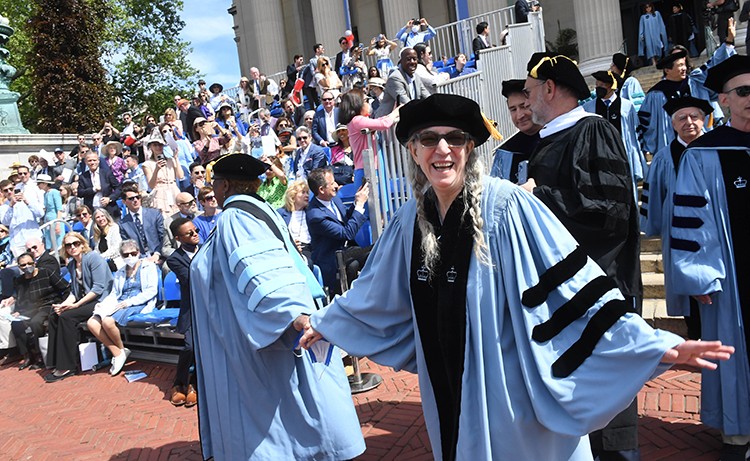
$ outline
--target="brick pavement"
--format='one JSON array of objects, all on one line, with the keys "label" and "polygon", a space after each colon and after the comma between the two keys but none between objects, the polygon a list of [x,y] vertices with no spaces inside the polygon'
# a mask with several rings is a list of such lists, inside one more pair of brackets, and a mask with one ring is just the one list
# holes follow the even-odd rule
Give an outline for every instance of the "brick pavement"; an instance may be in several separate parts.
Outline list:
[{"label": "brick pavement", "polygon": [[[148,378],[130,384],[121,376],[112,379],[106,372],[88,373],[53,384],[44,384],[41,372],[19,371],[13,366],[0,368],[0,393],[4,398],[0,410],[0,459],[12,461],[31,460],[92,461],[97,460],[134,461],[138,460],[185,461],[200,460],[196,409],[176,408],[169,404],[165,395],[174,377],[174,366],[147,362],[131,362],[125,370],[140,369],[149,374]],[[700,374],[688,370],[672,370],[647,384],[639,395],[639,411],[643,415],[640,437],[644,461],[717,460],[721,444],[716,432],[701,425],[698,417]],[[387,460],[432,460],[420,405],[420,396],[416,376],[383,369],[364,360],[362,364],[363,371],[377,371],[385,380],[377,390],[353,396],[368,449],[359,459],[364,461]]]}]

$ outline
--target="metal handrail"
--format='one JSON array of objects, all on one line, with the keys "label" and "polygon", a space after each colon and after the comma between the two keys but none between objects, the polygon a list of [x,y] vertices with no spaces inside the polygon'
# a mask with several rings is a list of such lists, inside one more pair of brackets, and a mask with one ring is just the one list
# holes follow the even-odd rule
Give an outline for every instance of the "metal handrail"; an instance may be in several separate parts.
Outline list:
[{"label": "metal handrail", "polygon": [[[72,225],[67,221],[63,219],[58,218],[43,224],[39,227],[43,234],[48,228],[52,228],[53,224],[61,223],[66,229],[64,230],[63,235],[72,230]],[[55,257],[59,257],[59,250],[56,237],[51,236],[52,247],[50,251]],[[52,233],[52,230],[49,231]]]}]

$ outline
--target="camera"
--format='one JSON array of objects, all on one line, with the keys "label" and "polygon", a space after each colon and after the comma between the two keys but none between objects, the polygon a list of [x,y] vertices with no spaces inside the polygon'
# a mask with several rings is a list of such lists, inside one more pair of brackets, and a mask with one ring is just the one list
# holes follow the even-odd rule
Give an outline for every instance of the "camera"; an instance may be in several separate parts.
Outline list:
[{"label": "camera", "polygon": [[157,157],[157,161],[160,161],[165,160],[165,156],[163,155],[158,155]]},{"label": "camera", "polygon": [[18,194],[22,192],[22,189],[21,188],[17,188],[14,190],[14,194]]}]

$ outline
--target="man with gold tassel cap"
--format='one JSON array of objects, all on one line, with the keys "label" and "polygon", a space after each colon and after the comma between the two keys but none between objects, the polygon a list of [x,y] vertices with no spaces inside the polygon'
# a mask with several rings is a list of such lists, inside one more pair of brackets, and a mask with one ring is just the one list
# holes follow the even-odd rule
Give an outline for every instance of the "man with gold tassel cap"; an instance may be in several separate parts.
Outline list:
[{"label": "man with gold tassel cap", "polygon": [[588,101],[582,105],[587,112],[597,114],[608,120],[620,134],[627,154],[635,192],[638,182],[645,178],[647,167],[646,159],[641,150],[637,136],[638,118],[637,113],[632,102],[621,97],[618,91],[623,83],[621,77],[612,71],[599,71],[592,74],[595,80],[595,88],[596,98]]},{"label": "man with gold tassel cap", "polygon": [[[639,258],[639,237],[638,214],[628,157],[619,133],[610,122],[598,115],[586,112],[578,101],[589,97],[588,87],[575,62],[562,55],[535,53],[526,67],[529,73],[524,88],[535,122],[545,126],[540,132],[541,141],[530,158],[528,170],[529,180],[522,186],[546,204],[578,242],[583,250],[613,279],[624,296],[628,311],[641,314],[642,288]],[[629,407],[616,416],[605,429],[590,434],[593,454],[601,460],[639,460],[637,433],[637,404],[634,399]]]}]

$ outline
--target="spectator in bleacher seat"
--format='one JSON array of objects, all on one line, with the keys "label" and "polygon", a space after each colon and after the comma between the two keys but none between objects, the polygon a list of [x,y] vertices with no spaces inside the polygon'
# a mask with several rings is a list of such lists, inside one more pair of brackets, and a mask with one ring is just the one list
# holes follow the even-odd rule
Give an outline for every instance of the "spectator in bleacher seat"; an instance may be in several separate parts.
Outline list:
[{"label": "spectator in bleacher seat", "polygon": [[92,133],[92,140],[91,149],[95,152],[100,155],[104,155],[103,147],[106,145],[103,142],[103,137],[101,133]]},{"label": "spectator in bleacher seat", "polygon": [[233,109],[231,105],[227,103],[223,103],[217,111],[215,120],[220,127],[230,132],[235,137],[238,139],[246,135],[248,128],[247,124],[242,120],[235,117]]},{"label": "spectator in bleacher seat", "polygon": [[146,154],[147,160],[143,162],[142,167],[150,188],[151,206],[159,210],[165,215],[170,215],[177,211],[175,203],[175,197],[180,191],[176,182],[183,179],[184,173],[178,160],[170,148],[165,147],[166,143],[158,131],[145,141],[147,148]]},{"label": "spectator in bleacher seat", "polygon": [[200,215],[202,212],[198,211],[196,204],[196,198],[186,192],[180,192],[177,197],[176,200],[179,210],[178,212],[168,217],[166,217],[164,223],[167,234],[167,240],[163,246],[168,248],[173,251],[178,247],[178,243],[173,233],[170,231],[172,222],[177,219],[182,218],[188,219],[192,221],[195,217]]},{"label": "spectator in bleacher seat", "polygon": [[[62,197],[59,190],[53,188],[54,182],[50,176],[46,174],[39,174],[36,180],[38,187],[44,194],[44,205],[45,213],[43,221],[47,223],[63,218],[64,215]],[[46,247],[52,248],[54,243],[54,248],[59,248],[62,243],[62,236],[64,233],[64,226],[59,222],[44,230]]]},{"label": "spectator in bleacher seat", "polygon": [[92,209],[85,205],[82,205],[75,209],[74,214],[76,221],[72,226],[72,230],[81,234],[86,240],[90,248],[95,248],[94,237],[94,228],[95,224],[93,220]]},{"label": "spectator in bleacher seat", "polygon": [[330,91],[325,91],[322,95],[322,108],[319,108],[315,113],[312,126],[312,133],[315,144],[326,147],[333,142],[332,133],[338,123],[339,115],[339,109],[335,104],[335,95]]},{"label": "spectator in bleacher seat", "polygon": [[1,180],[0,186],[3,196],[3,202],[0,206],[0,223],[8,227],[10,232],[10,242],[11,250],[15,258],[25,251],[24,243],[32,237],[43,238],[38,223],[44,214],[43,203],[27,199],[19,186],[12,183],[8,180]]},{"label": "spectator in bleacher seat", "polygon": [[419,76],[415,74],[418,64],[418,59],[416,51],[412,48],[403,48],[401,54],[398,70],[391,72],[386,83],[384,91],[385,93],[375,116],[380,117],[389,114],[396,106],[405,104],[412,100],[423,99],[431,95],[421,80]]},{"label": "spectator in bleacher seat", "polygon": [[313,46],[314,55],[309,61],[302,74],[302,77],[304,81],[303,92],[304,96],[307,100],[307,107],[313,109],[320,104],[320,98],[317,89],[317,81],[315,77],[316,70],[318,66],[318,61],[320,57],[324,57],[325,49],[322,43],[318,43]]},{"label": "spectator in bleacher seat", "polygon": [[78,133],[76,138],[77,140],[77,145],[72,148],[70,153],[70,157],[74,158],[78,157],[80,161],[79,151],[85,147],[88,151],[89,147],[86,139],[86,135],[82,133]]},{"label": "spectator in bleacher seat", "polygon": [[223,148],[227,148],[233,140],[231,132],[223,128],[214,121],[209,121],[202,117],[198,117],[193,122],[193,146],[198,154],[200,163],[205,164],[218,158],[221,154]]},{"label": "spectator in bleacher seat", "polygon": [[8,264],[12,262],[13,258],[11,251],[10,243],[9,230],[7,226],[0,224],[0,268],[5,268]]},{"label": "spectator in bleacher seat", "polygon": [[338,75],[341,75],[341,68],[345,66],[347,61],[351,54],[351,51],[354,49],[353,42],[349,41],[346,36],[341,36],[338,41],[341,49],[335,56],[333,68],[334,72]]},{"label": "spectator in bleacher seat", "polygon": [[132,182],[136,184],[140,190],[149,191],[148,183],[144,171],[139,163],[139,159],[137,153],[130,153],[125,156],[125,160],[127,168],[123,182],[123,184],[127,182]]},{"label": "spectator in bleacher seat", "polygon": [[376,66],[370,66],[368,69],[368,81],[373,78],[384,78],[386,77],[382,77],[381,73]]},{"label": "spectator in bleacher seat", "polygon": [[[296,137],[294,135],[294,127],[290,119],[284,116],[277,119],[275,130],[278,140],[279,138],[280,145],[278,148],[278,154],[284,165],[285,159],[290,158],[289,156],[293,154],[297,147]],[[285,171],[288,171],[286,169],[289,165],[285,165]]]},{"label": "spectator in bleacher seat", "polygon": [[79,352],[77,347],[79,338],[78,324],[90,318],[97,303],[107,297],[112,289],[113,278],[106,261],[97,253],[92,251],[84,237],[76,232],[69,232],[64,236],[62,256],[69,259],[68,271],[71,275],[71,294],[60,303],[52,305],[53,309],[48,321],[49,338],[48,342],[47,365],[53,368],[52,372],[45,376],[45,381],[49,383],[60,381],[76,374]]},{"label": "spectator in bleacher seat", "polygon": [[283,85],[281,95],[282,99],[286,98],[290,98],[298,79],[302,79],[302,73],[305,67],[304,58],[300,53],[293,56],[293,62],[287,66],[285,85]]},{"label": "spectator in bleacher seat", "polygon": [[480,21],[476,26],[476,30],[477,36],[473,39],[472,44],[472,50],[475,57],[475,60],[479,60],[480,51],[488,48],[493,47],[489,40],[489,36],[490,32],[489,24],[485,21]]},{"label": "spectator in bleacher seat", "polygon": [[415,18],[408,21],[404,27],[397,32],[396,38],[400,40],[405,48],[412,48],[417,44],[427,42],[437,34],[435,29],[431,26],[430,26],[425,18],[417,19]]},{"label": "spectator in bleacher seat", "polygon": [[265,180],[263,180],[257,192],[259,196],[276,209],[283,205],[284,201],[284,196],[287,186],[287,178],[280,160],[275,157],[272,158],[264,156],[260,159],[265,163],[269,164],[269,168],[265,173]]},{"label": "spectator in bleacher seat", "polygon": [[217,202],[217,199],[212,186],[208,185],[201,188],[197,198],[201,204],[203,209],[203,213],[197,216],[192,220],[198,230],[200,238],[200,244],[204,243],[215,226],[217,219],[221,212]]},{"label": "spectator in bleacher seat", "polygon": [[[200,431],[203,456],[218,459],[310,459],[341,460],[355,458],[365,449],[338,350],[323,371],[311,363],[310,356],[295,355],[292,349],[305,313],[315,309],[311,290],[321,291],[288,237],[280,217],[265,203],[253,197],[260,183],[258,177],[269,167],[256,158],[246,155],[226,155],[213,166],[214,189],[223,211],[213,238],[198,251],[191,264],[190,277],[198,386]],[[260,242],[266,247],[263,252],[256,251]]]},{"label": "spectator in bleacher seat", "polygon": [[111,141],[104,146],[101,154],[104,158],[106,165],[114,176],[118,183],[122,183],[125,174],[128,168],[122,156],[122,144],[117,141]]},{"label": "spectator in bleacher seat", "polygon": [[352,47],[349,57],[346,59],[342,68],[342,81],[343,85],[342,90],[344,92],[348,91],[353,88],[361,88],[364,84],[367,69],[366,65],[362,59],[362,53],[364,49],[364,45],[360,44],[357,46]]},{"label": "spectator in bleacher seat", "polygon": [[34,254],[24,253],[17,260],[21,275],[15,278],[14,285],[14,296],[5,299],[0,303],[0,307],[13,306],[13,317],[26,317],[21,320],[11,322],[11,328],[17,346],[23,360],[19,366],[20,371],[26,368],[39,369],[44,367],[41,354],[38,349],[38,338],[45,336],[45,324],[48,319],[52,305],[60,302],[68,296],[70,292],[69,283],[61,277],[59,269],[53,271],[48,267],[36,265]]},{"label": "spectator in bleacher seat", "polygon": [[379,107],[384,95],[385,82],[386,81],[379,77],[373,77],[368,80],[367,84],[367,88],[368,94],[372,99],[370,103],[371,107],[371,113],[373,114],[377,113]]},{"label": "spectator in bleacher seat", "polygon": [[155,264],[147,259],[140,259],[137,241],[125,240],[120,245],[119,252],[124,264],[115,274],[110,295],[98,302],[95,307],[92,315],[87,322],[88,329],[109,351],[112,356],[110,372],[111,376],[116,376],[122,369],[130,352],[123,344],[118,326],[126,326],[131,316],[141,313],[149,313],[155,308],[160,275]]},{"label": "spectator in bleacher seat", "polygon": [[450,74],[445,72],[438,72],[433,66],[433,59],[431,47],[424,43],[419,43],[413,47],[417,54],[418,62],[416,73],[418,75],[430,94],[434,94],[437,90],[436,85],[437,85],[450,79]]},{"label": "spectator in bleacher seat", "polygon": [[320,267],[324,283],[332,293],[341,293],[341,287],[337,280],[337,266],[335,252],[350,247],[356,247],[354,240],[358,232],[365,222],[365,205],[367,201],[369,192],[369,183],[365,182],[356,193],[353,204],[346,208],[337,194],[339,186],[335,181],[332,170],[328,168],[317,168],[310,173],[307,179],[308,185],[314,196],[309,205],[306,213],[307,225],[311,238],[313,261]]},{"label": "spectator in bleacher seat", "polygon": [[[331,147],[331,165],[340,164],[344,164],[353,165],[352,154],[352,150],[350,142],[348,129],[346,124],[338,123],[333,134],[333,138],[334,142]],[[338,182],[341,185],[346,183]]]},{"label": "spectator in bleacher seat", "polygon": [[90,151],[85,158],[88,169],[80,175],[78,186],[78,196],[84,199],[84,204],[91,209],[102,207],[106,208],[112,216],[119,217],[121,213],[116,201],[120,198],[121,192],[120,180],[119,182],[110,170],[100,167],[100,158],[96,153]]},{"label": "spectator in bleacher seat", "polygon": [[[188,193],[196,199],[200,190],[205,184],[205,173],[206,175],[205,167],[199,162],[194,162],[189,166],[190,176],[190,184],[182,188],[182,191]],[[202,211],[202,206],[198,203],[198,209]]]},{"label": "spectator in bleacher seat", "polygon": [[[368,70],[368,80],[373,77],[381,77],[386,78],[388,74],[394,67],[393,61],[391,60],[390,55],[393,50],[397,48],[398,44],[394,41],[387,39],[385,35],[382,33],[372,39],[367,50],[367,56],[375,56],[376,64],[369,69]],[[377,75],[372,75],[372,68],[379,72]]]},{"label": "spectator in bleacher seat", "polygon": [[[394,107],[390,113],[377,118],[371,118],[371,107],[362,90],[356,88],[342,96],[340,107],[342,124],[346,124],[348,130],[352,153],[355,176],[359,177],[357,171],[364,168],[363,152],[370,147],[377,150],[377,144],[375,138],[375,131],[388,131],[399,119],[399,106]],[[371,152],[371,161],[376,168],[378,167],[377,152]],[[362,133],[363,128],[372,132],[366,135]]]},{"label": "spectator in bleacher seat", "polygon": [[303,124],[299,126],[304,126],[308,128],[308,130],[312,130],[314,117],[315,115],[315,110],[308,110],[304,113],[303,118]]},{"label": "spectator in bleacher seat", "polygon": [[103,208],[98,208],[93,212],[94,230],[94,245],[91,249],[100,253],[107,262],[110,269],[113,273],[124,265],[120,255],[120,247],[122,240],[119,227],[114,221],[111,215]]},{"label": "spectator in bleacher seat", "polygon": [[184,347],[179,353],[174,383],[169,396],[170,402],[176,406],[184,405],[189,408],[197,404],[196,379],[195,373],[190,374],[190,369],[195,363],[192,334],[192,321],[190,287],[190,265],[193,258],[200,247],[198,230],[190,219],[183,217],[178,217],[171,222],[169,230],[179,244],[176,249],[166,260],[167,266],[176,275],[180,288],[180,311],[177,323],[177,332],[184,334]]},{"label": "spectator in bleacher seat", "polygon": [[198,106],[194,105],[187,99],[181,99],[177,104],[178,110],[180,110],[180,118],[184,115],[185,121],[183,125],[183,130],[191,142],[196,140],[193,129],[194,124],[194,120],[200,117],[205,117]]},{"label": "spectator in bleacher seat", "polygon": [[250,76],[248,84],[248,88],[251,99],[251,112],[269,105],[273,102],[273,95],[271,91],[271,81],[263,77],[257,67],[250,67]]},{"label": "spectator in bleacher seat", "polygon": [[495,150],[490,175],[508,180],[516,184],[526,183],[527,177],[526,169],[530,157],[540,140],[539,132],[543,127],[533,122],[532,114],[523,91],[525,84],[525,80],[519,79],[513,79],[502,82],[502,94],[506,99],[507,106],[511,116],[511,121],[519,131]]},{"label": "spectator in bleacher seat", "polygon": [[53,168],[53,177],[58,185],[63,183],[69,184],[73,179],[73,172],[75,171],[76,163],[75,159],[67,157],[63,149],[58,147],[54,151],[55,162]]},{"label": "spectator in bleacher seat", "polygon": [[31,180],[36,181],[36,177],[38,173],[39,167],[39,156],[35,154],[31,154],[27,159],[27,163],[29,164],[30,176]]},{"label": "spectator in bleacher seat", "polygon": [[330,60],[326,56],[321,56],[318,60],[316,71],[314,77],[318,91],[324,103],[323,97],[324,93],[328,91],[332,93],[335,99],[340,94],[343,84],[337,73],[333,69]]},{"label": "spectator in bleacher seat", "polygon": [[131,239],[138,243],[141,254],[147,256],[151,261],[160,265],[163,263],[162,250],[164,239],[164,219],[162,213],[155,209],[142,206],[140,192],[134,184],[128,184],[123,187],[123,198],[127,211],[120,221],[120,234],[123,240]]},{"label": "spectator in bleacher seat", "polygon": [[314,169],[323,167],[328,164],[326,154],[323,148],[313,143],[311,131],[306,127],[298,127],[295,133],[299,148],[296,151],[292,160],[291,169],[291,177],[294,179],[306,179],[310,171]]},{"label": "spectator in bleacher seat", "polygon": [[[40,153],[38,166],[36,170],[35,175],[44,174],[51,176],[54,174],[53,170],[49,163],[49,159],[45,156]],[[36,176],[33,177],[36,179]]]},{"label": "spectator in bleacher seat", "polygon": [[311,268],[313,264],[311,240],[310,233],[308,229],[306,215],[306,209],[309,203],[309,187],[306,181],[301,179],[291,182],[285,193],[283,206],[276,210],[284,220],[297,248],[304,257]]},{"label": "spectator in bleacher seat", "polygon": [[27,200],[34,200],[43,206],[44,200],[44,194],[38,187],[35,181],[31,177],[31,171],[29,167],[25,165],[18,166],[17,172],[19,179],[19,183],[17,183],[16,187],[21,189]]},{"label": "spectator in bleacher seat", "polygon": [[455,63],[454,67],[450,68],[450,78],[454,78],[463,76],[468,75],[477,71],[476,67],[467,67],[467,59],[465,54],[459,53],[455,58]]},{"label": "spectator in bleacher seat", "polygon": [[281,101],[281,105],[284,111],[285,116],[293,123],[292,129],[302,125],[305,112],[305,109],[303,105],[296,105],[292,98],[288,98]]},{"label": "spectator in bleacher seat", "polygon": [[83,200],[77,196],[77,184],[75,188],[69,184],[65,184],[60,186],[61,197],[63,201],[63,211],[64,219],[70,223],[75,221],[76,210],[81,206],[83,206]]},{"label": "spectator in bleacher seat", "polygon": [[208,89],[211,94],[210,98],[209,103],[213,111],[217,111],[219,107],[222,103],[228,103],[232,105],[236,105],[236,102],[230,97],[223,93],[223,86],[219,83],[212,83]]}]

